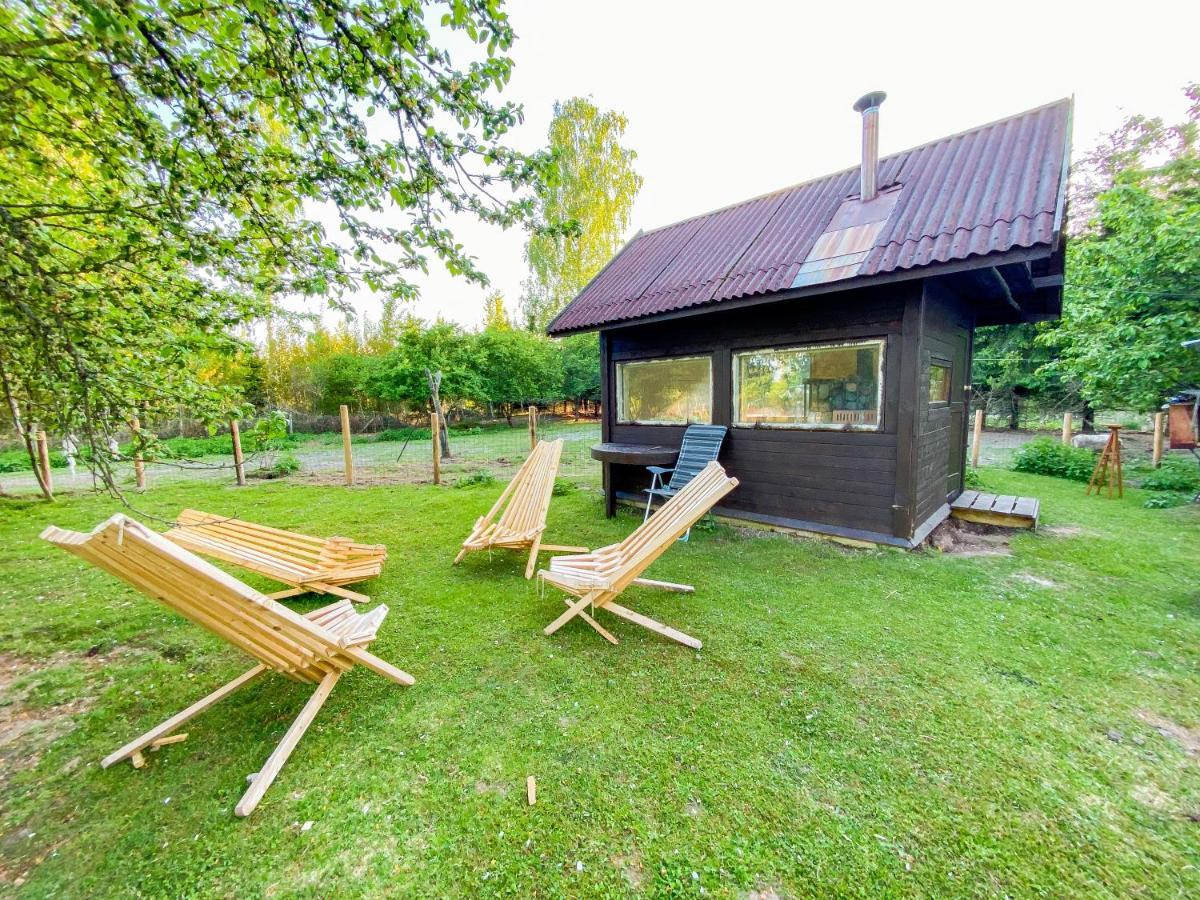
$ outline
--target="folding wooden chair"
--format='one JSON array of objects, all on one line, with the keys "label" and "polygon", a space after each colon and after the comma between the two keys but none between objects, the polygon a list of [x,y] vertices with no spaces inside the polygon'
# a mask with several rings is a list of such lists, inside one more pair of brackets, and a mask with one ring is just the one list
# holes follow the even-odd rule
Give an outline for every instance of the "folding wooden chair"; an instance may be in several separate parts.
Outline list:
[{"label": "folding wooden chair", "polygon": [[539,551],[585,552],[586,547],[543,544],[542,538],[563,444],[562,438],[551,441],[539,441],[517,473],[485,516],[479,518],[454,561],[456,565],[471,551],[490,550],[497,547],[518,550],[530,549],[524,577],[531,578],[534,572]]},{"label": "folding wooden chair", "polygon": [[385,546],[356,543],[345,537],[319,538],[186,508],[177,518],[175,527],[166,532],[166,537],[193,552],[236,565],[288,585],[289,589],[266,595],[276,600],[311,592],[343,597],[360,603],[370,601],[369,597],[343,586],[378,576],[387,557]]},{"label": "folding wooden chair", "polygon": [[366,615],[355,613],[352,604],[344,599],[302,617],[132,519],[117,514],[86,534],[49,526],[40,537],[79,556],[167,606],[258,660],[250,670],[109,755],[100,763],[104,769],[127,758],[140,768],[143,749],[157,744],[193,717],[269,670],[301,682],[317,684],[317,688],[249,786],[234,810],[239,817],[252,813],[342,675],[357,664],[402,685],[412,685],[413,677],[367,651],[388,611],[382,603]]},{"label": "folding wooden chair", "polygon": [[623,541],[586,554],[558,556],[550,560],[550,569],[538,572],[542,584],[550,584],[580,599],[565,600],[568,609],[543,631],[549,636],[577,615],[582,618],[607,640],[616,645],[617,639],[584,610],[589,607],[602,609],[687,646],[700,649],[701,641],[620,605],[614,600],[631,584],[689,593],[695,590],[692,586],[642,578],[640,574],[723,497],[738,485],[738,480],[727,475],[716,460],[710,462],[661,508]]}]

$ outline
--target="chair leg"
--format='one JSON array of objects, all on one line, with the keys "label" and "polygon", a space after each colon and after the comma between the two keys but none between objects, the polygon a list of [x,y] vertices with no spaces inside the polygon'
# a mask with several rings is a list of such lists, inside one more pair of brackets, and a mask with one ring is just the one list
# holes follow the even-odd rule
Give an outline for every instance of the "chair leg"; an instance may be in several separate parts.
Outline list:
[{"label": "chair leg", "polygon": [[466,555],[468,551],[468,547],[463,547],[456,556],[453,562],[453,565],[458,565]]},{"label": "chair leg", "polygon": [[652,476],[652,482],[648,493],[646,510],[644,515],[643,524],[647,521],[650,515],[652,503],[654,495],[653,492],[658,484],[658,474],[654,473]]},{"label": "chair leg", "polygon": [[530,550],[525,572],[525,579],[531,579],[536,568],[538,552],[541,544],[541,537],[540,534],[533,540]]},{"label": "chair leg", "polygon": [[256,666],[129,743],[103,759],[101,763],[102,768],[106,768],[133,755],[174,730],[265,672],[267,667],[261,664]]},{"label": "chair leg", "polygon": [[235,808],[235,814],[241,817],[249,815],[257,806],[335,686],[341,674],[340,670],[334,670],[326,675],[277,746],[255,777]]},{"label": "chair leg", "polygon": [[568,601],[569,607],[565,612],[544,629],[544,635],[550,636],[573,618],[578,615],[600,595],[601,591],[590,591],[575,602]]},{"label": "chair leg", "polygon": [[285,590],[281,590],[267,595],[267,598],[273,600],[279,600],[297,596],[311,592],[305,587],[294,587]]},{"label": "chair leg", "polygon": [[[578,616],[591,626],[595,630],[606,640],[614,645],[619,644],[619,640],[602,626],[591,616],[586,612],[581,611]],[[570,607],[571,601],[564,597],[564,603]]]},{"label": "chair leg", "polygon": [[350,590],[344,587],[322,582],[311,582],[306,586],[313,591],[323,593],[348,599],[358,603],[365,603],[370,602],[371,598],[364,594]]},{"label": "chair leg", "polygon": [[691,648],[696,649],[702,649],[701,641],[686,634],[617,604],[610,602],[604,604],[603,608],[617,616]]}]

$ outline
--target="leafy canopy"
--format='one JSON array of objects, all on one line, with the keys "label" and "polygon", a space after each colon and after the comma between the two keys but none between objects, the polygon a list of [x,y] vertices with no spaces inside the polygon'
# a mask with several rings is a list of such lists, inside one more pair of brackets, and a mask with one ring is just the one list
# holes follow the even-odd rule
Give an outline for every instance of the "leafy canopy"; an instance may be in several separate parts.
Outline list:
[{"label": "leafy canopy", "polygon": [[637,154],[621,144],[628,121],[622,113],[600,110],[588,99],[576,97],[557,104],[549,130],[549,145],[555,159],[552,178],[537,188],[536,213],[540,228],[529,237],[525,253],[531,274],[524,284],[522,307],[525,327],[543,332],[553,318],[613,256],[630,224],[632,207],[644,180],[632,167]]},{"label": "leafy canopy", "polygon": [[[483,284],[484,276],[444,222],[446,212],[467,212],[502,227],[524,219],[533,209],[523,190],[549,172],[549,157],[514,152],[502,140],[521,115],[519,107],[491,99],[511,76],[512,28],[495,0],[456,0],[443,4],[410,0],[254,0],[208,5],[165,0],[0,0],[0,371],[14,425],[34,419],[63,433],[78,431],[94,449],[139,411],[145,420],[182,404],[201,417],[218,418],[236,406],[237,392],[203,380],[191,363],[196,354],[233,354],[241,343],[233,334],[268,312],[268,298],[284,292],[338,297],[362,284],[399,300],[415,293],[406,275],[437,258],[453,272]],[[331,207],[341,230],[330,236],[316,217]],[[463,59],[451,59],[450,44],[463,48]]]}]

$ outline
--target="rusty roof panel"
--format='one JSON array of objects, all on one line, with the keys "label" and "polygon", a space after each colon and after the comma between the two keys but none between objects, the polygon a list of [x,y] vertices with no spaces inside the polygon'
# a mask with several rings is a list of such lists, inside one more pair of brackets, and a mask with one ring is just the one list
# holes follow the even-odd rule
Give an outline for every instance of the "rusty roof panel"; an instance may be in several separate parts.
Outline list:
[{"label": "rusty roof panel", "polygon": [[[879,172],[880,198],[895,202],[860,265],[821,270],[849,283],[870,276],[1022,248],[1053,247],[1059,238],[1061,201],[1065,190],[1070,101],[1064,100],[881,159]],[[552,322],[550,333],[566,333],[707,304],[720,305],[791,288],[821,235],[844,226],[874,221],[866,211],[879,200],[855,208],[843,202],[858,195],[857,167],[636,236]]]}]

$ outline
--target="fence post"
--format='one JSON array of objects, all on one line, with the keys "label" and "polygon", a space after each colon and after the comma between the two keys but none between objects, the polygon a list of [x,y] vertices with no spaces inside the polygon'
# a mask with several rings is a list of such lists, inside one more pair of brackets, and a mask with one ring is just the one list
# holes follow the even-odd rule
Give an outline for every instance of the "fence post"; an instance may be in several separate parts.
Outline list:
[{"label": "fence post", "polygon": [[441,442],[440,425],[438,413],[435,411],[431,413],[431,427],[432,449],[433,471],[433,483],[440,486],[441,480]]},{"label": "fence post", "polygon": [[347,405],[343,404],[339,408],[340,419],[343,442],[345,484],[350,487],[354,482],[354,471],[349,412]]},{"label": "fence post", "polygon": [[43,430],[39,429],[37,433],[37,446],[39,465],[42,474],[45,491],[49,494],[53,494],[53,489],[51,469],[47,433]]},{"label": "fence post", "polygon": [[1062,429],[1062,443],[1069,446],[1072,440],[1072,413],[1068,411],[1064,413]]},{"label": "fence post", "polygon": [[977,468],[979,463],[980,447],[985,413],[984,409],[980,408],[976,410],[974,425],[972,448],[972,458],[971,462],[972,468]]},{"label": "fence post", "polygon": [[234,459],[236,482],[238,486],[245,486],[244,461],[240,437],[239,425],[237,419],[230,419],[230,425]]},{"label": "fence post", "polygon": [[1153,468],[1160,468],[1163,453],[1164,413],[1158,411],[1154,416],[1153,457]]},{"label": "fence post", "polygon": [[140,447],[137,446],[140,433],[140,421],[138,417],[134,416],[131,422],[131,428],[135,446],[134,467],[137,489],[140,491],[145,489],[146,485],[144,463]]},{"label": "fence post", "polygon": [[531,405],[527,409],[530,444],[530,450],[535,449],[537,443],[538,415],[538,407]]}]

